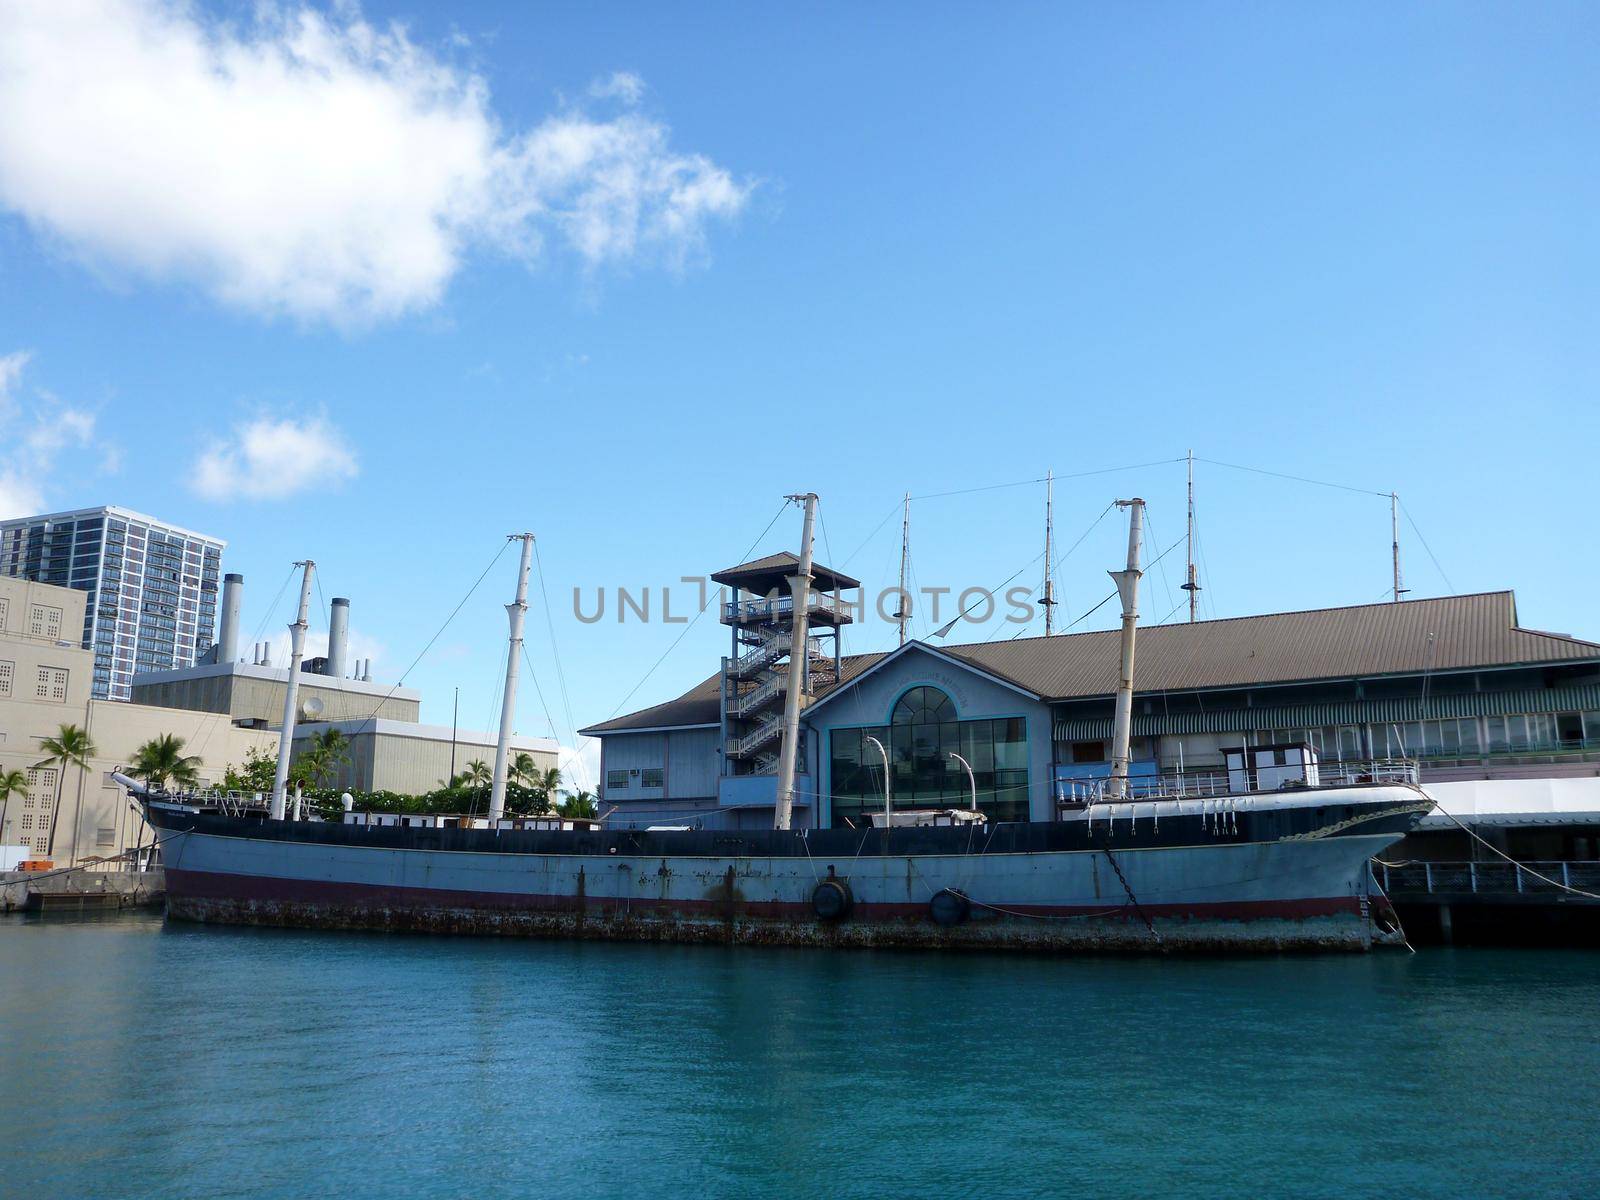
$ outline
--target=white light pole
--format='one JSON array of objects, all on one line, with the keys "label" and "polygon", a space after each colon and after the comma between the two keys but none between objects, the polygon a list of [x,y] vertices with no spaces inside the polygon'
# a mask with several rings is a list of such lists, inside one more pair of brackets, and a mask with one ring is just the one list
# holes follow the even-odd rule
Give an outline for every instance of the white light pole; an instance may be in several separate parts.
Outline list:
[{"label": "white light pole", "polygon": [[891,816],[890,775],[889,758],[883,744],[873,736],[865,736],[864,741],[871,743],[878,751],[883,760],[885,776],[884,782],[885,802],[885,823],[884,827],[886,831],[890,828]]},{"label": "white light pole", "polygon": [[954,759],[962,765],[968,775],[971,792],[971,809],[975,812],[979,811],[976,794],[975,776],[971,765],[963,756],[954,752],[948,752],[949,757]]}]

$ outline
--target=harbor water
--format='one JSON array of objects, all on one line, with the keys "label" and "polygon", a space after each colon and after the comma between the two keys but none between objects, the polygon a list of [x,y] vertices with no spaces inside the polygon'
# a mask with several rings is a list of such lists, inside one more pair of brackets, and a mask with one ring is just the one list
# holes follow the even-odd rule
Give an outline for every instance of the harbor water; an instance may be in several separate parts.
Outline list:
[{"label": "harbor water", "polygon": [[1066,958],[718,948],[325,934],[165,925],[157,916],[0,920],[0,1194],[32,1197],[1001,1196],[1595,1196],[1599,1179],[1600,953],[1432,949],[1353,956],[1211,959]]}]

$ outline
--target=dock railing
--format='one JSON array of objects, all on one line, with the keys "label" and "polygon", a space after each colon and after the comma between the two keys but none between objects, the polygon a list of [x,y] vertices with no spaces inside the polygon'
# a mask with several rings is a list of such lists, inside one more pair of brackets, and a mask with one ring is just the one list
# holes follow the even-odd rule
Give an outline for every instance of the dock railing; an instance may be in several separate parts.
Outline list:
[{"label": "dock railing", "polygon": [[1567,887],[1600,894],[1600,861],[1578,860],[1533,862],[1516,864],[1500,861],[1477,862],[1415,861],[1394,864],[1374,863],[1380,881],[1391,898],[1438,903],[1453,902],[1477,897],[1487,901],[1513,901],[1517,898],[1539,898],[1562,897],[1564,903],[1597,903],[1562,890]]}]

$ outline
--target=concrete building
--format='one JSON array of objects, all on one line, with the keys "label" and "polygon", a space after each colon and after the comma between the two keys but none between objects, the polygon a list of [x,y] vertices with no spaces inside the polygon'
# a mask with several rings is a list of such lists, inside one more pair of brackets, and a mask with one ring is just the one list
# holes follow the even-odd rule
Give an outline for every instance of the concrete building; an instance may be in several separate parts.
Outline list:
[{"label": "concrete building", "polygon": [[[250,749],[272,749],[277,737],[266,731],[242,728],[215,714],[97,699],[90,694],[95,654],[77,645],[74,637],[50,637],[51,630],[70,631],[80,627],[88,597],[82,591],[0,576],[0,771],[21,770],[27,780],[27,796],[11,798],[0,821],[0,844],[25,847],[42,856],[49,846],[51,813],[60,784],[61,796],[53,855],[61,863],[118,854],[136,844],[142,824],[109,774],[132,760],[141,744],[170,733],[184,740],[186,753],[200,757],[199,774],[204,783],[219,782],[228,765],[240,763]],[[87,770],[43,764],[42,740],[56,735],[63,724],[84,728],[95,748]],[[39,609],[58,615],[39,622]]]},{"label": "concrete building", "polygon": [[[1521,627],[1512,593],[1508,591],[1141,628],[1139,632],[1131,774],[1219,774],[1226,746],[1310,743],[1325,760],[1419,757],[1426,784],[1456,784],[1460,803],[1485,803],[1481,782],[1517,778],[1582,778],[1600,811],[1600,643]],[[825,674],[805,699],[795,822],[822,827],[861,823],[884,804],[885,771],[873,738],[888,751],[890,790],[894,807],[938,807],[969,803],[970,781],[951,753],[972,763],[979,807],[1002,820],[1050,820],[1072,790],[1108,776],[1119,636],[1115,630],[944,647],[911,641],[893,652],[842,656],[836,680]],[[603,811],[616,808],[611,822],[644,824],[690,820],[712,827],[767,827],[773,818],[774,776],[752,773],[730,754],[728,712],[751,683],[729,679],[726,668],[680,697],[582,731],[602,740]]]},{"label": "concrete building", "polygon": [[75,589],[87,596],[81,619],[57,631],[94,654],[89,690],[96,699],[130,699],[135,673],[186,666],[196,662],[212,646],[215,636],[222,541],[118,506],[101,506],[0,522],[0,575]]},{"label": "concrete building", "polygon": [[[288,675],[287,669],[227,661],[141,675],[132,701],[101,700],[91,695],[95,653],[79,646],[69,632],[81,626],[88,597],[84,591],[0,576],[0,769],[24,771],[28,796],[11,798],[0,821],[0,845],[23,846],[40,855],[49,849],[51,815],[59,783],[62,795],[52,855],[60,864],[119,854],[140,840],[142,822],[109,776],[132,761],[143,744],[166,733],[183,739],[185,754],[197,756],[200,787],[220,786],[227,767],[242,765],[250,751],[276,753]],[[449,775],[452,757],[460,770],[475,758],[493,759],[494,735],[417,724],[420,695],[414,690],[306,671],[300,681],[296,750],[325,728],[338,727],[350,740],[349,757],[331,786],[420,794],[434,789]],[[70,723],[86,730],[95,748],[87,770],[43,764],[42,742]],[[514,737],[513,752],[528,752],[541,770],[558,765],[558,744],[549,738]],[[328,667],[333,656],[306,665]]]}]

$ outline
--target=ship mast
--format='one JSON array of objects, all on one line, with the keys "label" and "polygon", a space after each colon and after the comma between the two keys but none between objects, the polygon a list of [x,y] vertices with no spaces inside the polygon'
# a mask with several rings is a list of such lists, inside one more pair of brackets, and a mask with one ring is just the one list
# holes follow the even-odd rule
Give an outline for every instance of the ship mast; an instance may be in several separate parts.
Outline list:
[{"label": "ship mast", "polygon": [[1053,468],[1047,472],[1045,544],[1044,555],[1044,572],[1041,602],[1045,615],[1045,636],[1053,635],[1053,610],[1056,604],[1052,569],[1053,549]]},{"label": "ship mast", "polygon": [[1400,551],[1398,540],[1398,498],[1396,492],[1391,492],[1389,497],[1391,501],[1392,575],[1393,601],[1397,603],[1408,590],[1402,586],[1402,577]]},{"label": "ship mast", "polygon": [[1186,580],[1182,587],[1188,594],[1189,622],[1193,623],[1197,618],[1197,608],[1198,592],[1202,589],[1197,580],[1194,541],[1195,518],[1193,462],[1192,448],[1187,455],[1187,523],[1186,544],[1187,565]]},{"label": "ship mast", "polygon": [[902,543],[900,561],[899,586],[898,594],[899,602],[896,617],[898,624],[898,645],[903,646],[906,640],[907,623],[910,617],[911,608],[907,588],[907,575],[909,559],[909,509],[910,495],[908,491],[903,498]]},{"label": "ship mast", "polygon": [[291,650],[280,739],[269,812],[270,820],[283,820],[285,816],[287,780],[297,713],[297,695],[307,629],[309,605],[315,567],[314,561],[307,560],[294,564],[302,568],[302,584],[296,621],[290,625]]},{"label": "ship mast", "polygon": [[527,594],[534,534],[526,532],[508,536],[508,540],[522,540],[521,558],[514,602],[506,606],[510,628],[506,674],[488,814],[491,829],[503,817],[508,775],[510,741],[514,725],[519,663],[522,653],[524,623],[527,610]]},{"label": "ship mast", "polygon": [[791,578],[793,601],[788,682],[784,708],[775,805],[774,828],[787,831],[791,826],[801,704],[808,662],[808,608],[813,559],[813,537],[818,497],[814,492],[785,497],[790,501],[802,504],[804,509],[801,553],[796,575]]},{"label": "ship mast", "polygon": [[1119,682],[1116,695],[1112,755],[1112,767],[1107,794],[1113,798],[1125,798],[1128,792],[1135,641],[1139,584],[1142,573],[1140,562],[1144,506],[1142,498],[1116,501],[1117,506],[1129,510],[1130,523],[1126,570],[1109,573],[1115,581],[1122,605],[1122,620]]}]

